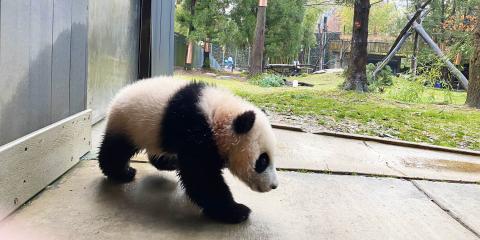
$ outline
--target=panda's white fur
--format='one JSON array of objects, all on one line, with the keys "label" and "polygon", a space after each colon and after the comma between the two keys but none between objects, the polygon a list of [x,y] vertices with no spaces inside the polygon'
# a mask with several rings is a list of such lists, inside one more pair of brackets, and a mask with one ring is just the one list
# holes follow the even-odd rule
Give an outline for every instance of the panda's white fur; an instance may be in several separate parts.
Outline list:
[{"label": "panda's white fur", "polygon": [[[275,138],[267,117],[261,110],[226,90],[210,86],[206,86],[201,93],[198,105],[212,129],[214,138],[221,156],[228,160],[227,166],[231,172],[245,183],[254,191],[265,192],[275,188],[278,184],[274,161]],[[162,144],[159,135],[161,131],[161,123],[170,98],[190,82],[168,77],[158,77],[154,78],[138,81],[122,89],[116,96],[110,106],[108,115],[107,132],[127,134],[137,148],[146,150],[149,155],[161,156],[165,152],[160,148]],[[247,134],[238,135],[232,129],[233,119],[246,111],[255,111],[255,121],[251,130]],[[267,153],[270,157],[270,164],[264,172],[258,173],[254,170],[255,162],[261,153]]]},{"label": "panda's white fur", "polygon": [[107,131],[127,134],[135,144],[143,149],[147,150],[148,154],[157,155],[163,154],[163,152],[159,147],[161,144],[158,133],[162,130],[160,124],[164,114],[168,101],[179,89],[187,84],[187,82],[174,79],[170,77],[158,77],[156,78],[146,79],[138,81],[121,89],[111,102],[107,116]]}]

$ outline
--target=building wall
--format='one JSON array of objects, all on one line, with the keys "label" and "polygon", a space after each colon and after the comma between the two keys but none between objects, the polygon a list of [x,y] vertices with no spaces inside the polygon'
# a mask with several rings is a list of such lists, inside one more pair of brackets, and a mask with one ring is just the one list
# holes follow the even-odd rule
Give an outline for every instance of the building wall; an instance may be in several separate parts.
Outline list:
[{"label": "building wall", "polygon": [[[139,0],[0,0],[0,146],[88,108],[93,109],[93,121],[96,122],[104,117],[109,103],[117,91],[122,87],[136,80],[138,75],[139,28],[140,10]],[[157,29],[152,41],[158,41],[156,53],[151,56],[157,66],[156,71],[167,75],[173,73],[173,27],[174,1],[151,0],[159,7],[152,11],[152,19],[158,20],[151,29]]]},{"label": "building wall", "polygon": [[151,0],[151,40],[151,72],[152,76],[171,75],[173,74],[174,50],[174,28],[175,0]]},{"label": "building wall", "polygon": [[86,105],[87,45],[88,0],[0,0],[0,136],[0,146],[85,109]]},{"label": "building wall", "polygon": [[140,1],[136,0],[89,0],[89,28],[88,32],[89,54],[88,63],[89,67],[88,76],[88,98],[87,107],[93,109],[93,121],[95,122],[102,119],[105,115],[109,103],[118,90],[124,86],[136,80],[138,73],[139,24],[140,14]]}]

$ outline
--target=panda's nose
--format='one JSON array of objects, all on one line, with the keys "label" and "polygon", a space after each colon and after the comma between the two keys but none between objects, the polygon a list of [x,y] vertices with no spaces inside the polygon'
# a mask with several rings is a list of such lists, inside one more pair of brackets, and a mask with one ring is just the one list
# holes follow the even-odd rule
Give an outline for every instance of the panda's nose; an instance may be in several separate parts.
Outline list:
[{"label": "panda's nose", "polygon": [[277,187],[277,185],[276,184],[272,184],[271,187],[271,189],[276,189]]}]

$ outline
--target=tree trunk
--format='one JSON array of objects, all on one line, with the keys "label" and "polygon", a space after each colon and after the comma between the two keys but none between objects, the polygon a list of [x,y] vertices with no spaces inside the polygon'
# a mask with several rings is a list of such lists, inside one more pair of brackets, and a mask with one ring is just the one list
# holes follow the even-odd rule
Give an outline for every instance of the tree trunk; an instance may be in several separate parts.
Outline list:
[{"label": "tree trunk", "polygon": [[366,68],[368,57],[367,47],[368,45],[368,25],[370,5],[370,0],[356,0],[354,7],[354,14],[351,47],[351,54],[350,63],[347,72],[347,78],[343,88],[346,90],[355,90],[359,92],[367,92],[368,88],[366,72]]},{"label": "tree trunk", "polygon": [[254,42],[253,43],[252,52],[249,71],[251,76],[259,74],[263,72],[263,56],[264,50],[265,32],[266,14],[267,0],[259,0],[259,4],[258,8],[256,25]]},{"label": "tree trunk", "polygon": [[[185,70],[190,70],[194,67],[192,66],[193,56],[193,44],[194,44],[192,40],[189,40],[188,42],[187,55],[186,53],[185,64]],[[195,13],[195,8],[196,0],[191,0],[190,9],[190,13],[192,17],[192,19]],[[192,22],[190,22],[189,25],[189,34],[193,32],[195,29]]]},{"label": "tree trunk", "polygon": [[474,35],[474,40],[475,48],[470,64],[470,70],[469,85],[467,95],[467,104],[471,107],[480,108],[480,20],[477,24],[476,29]]},{"label": "tree trunk", "polygon": [[208,37],[205,41],[204,47],[203,50],[203,62],[202,69],[207,70],[209,70],[211,68],[210,61],[210,45]]}]

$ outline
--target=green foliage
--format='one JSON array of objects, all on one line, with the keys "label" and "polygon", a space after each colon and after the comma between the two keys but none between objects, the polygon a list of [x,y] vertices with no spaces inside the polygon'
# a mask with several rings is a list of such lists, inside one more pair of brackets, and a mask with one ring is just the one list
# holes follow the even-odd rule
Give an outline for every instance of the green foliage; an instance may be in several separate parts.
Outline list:
[{"label": "green foliage", "polygon": [[233,22],[236,24],[238,37],[236,39],[236,45],[242,48],[249,47],[253,41],[254,33],[256,25],[256,20],[258,0],[232,0],[233,9],[230,12],[230,16]]},{"label": "green foliage", "polygon": [[[472,17],[477,17],[477,21],[480,20],[480,0],[457,0],[453,1],[431,1],[429,9],[429,13],[425,18],[422,24],[426,30],[434,39],[439,44],[444,46],[446,50],[445,53],[451,59],[460,53],[464,60],[468,60],[472,56],[473,50],[473,37],[472,28],[475,21],[471,21]],[[434,54],[427,46],[422,52],[426,59],[431,58]],[[422,3],[425,1],[421,0],[410,0],[412,8],[408,11],[414,11],[415,4]]]},{"label": "green foliage", "polygon": [[[223,46],[230,46],[244,48],[252,46],[256,24],[256,20],[258,0],[208,0],[196,1],[194,8],[194,16],[191,15],[191,4],[192,0],[183,0],[176,10],[176,21],[175,30],[187,36],[189,40],[197,41],[204,41],[208,38],[210,42],[219,44]],[[265,43],[265,53],[267,57],[274,61],[283,62],[288,62],[297,56],[301,49],[310,47],[314,45],[316,40],[314,34],[316,24],[321,10],[317,9],[309,9],[307,12],[304,5],[307,0],[277,0],[268,2],[266,22]],[[192,27],[191,31],[188,30]]]},{"label": "green foliage", "polygon": [[[304,4],[306,0],[277,0],[268,2],[266,18],[265,47],[265,53],[267,57],[271,59],[271,62],[289,62],[291,59],[296,58],[302,46],[306,48],[313,45],[315,41],[314,32],[315,25],[319,15],[319,10],[312,9],[306,12]],[[253,36],[255,29],[258,0],[232,0],[232,5],[231,18],[236,23],[238,36],[235,40],[237,45],[241,47],[249,47],[253,42]]]},{"label": "green foliage", "polygon": [[[451,104],[463,105],[465,101],[465,92],[456,92],[449,88],[449,84],[442,79],[438,68],[434,67],[423,71],[418,77],[414,78],[410,76],[405,76],[402,78],[394,78],[394,83],[392,87],[386,89],[385,94],[387,98],[404,102],[413,103],[436,104],[446,105]],[[443,88],[434,88],[435,84],[443,86]]]},{"label": "green foliage", "polygon": [[175,18],[174,31],[181,34],[185,36],[188,36],[189,30],[189,25],[190,17],[188,12],[185,12],[189,10],[185,8],[186,4],[178,4],[175,10]]},{"label": "green foliage", "polygon": [[420,82],[415,80],[411,81],[404,79],[398,79],[398,82],[395,87],[386,90],[386,95],[388,98],[404,102],[413,103],[418,103],[422,102],[422,97],[424,93],[425,88]]},{"label": "green foliage", "polygon": [[[399,32],[403,26],[405,22],[403,19],[404,17],[399,12],[396,7],[394,2],[386,2],[373,5],[370,10],[369,21],[369,30],[370,34],[376,34],[393,36],[397,36]],[[351,34],[353,29],[353,21],[352,21],[354,12],[353,7],[348,5],[342,7],[339,14],[341,19],[342,24],[341,28],[345,29],[346,33]]]},{"label": "green foliage", "polygon": [[260,74],[256,76],[255,76],[249,80],[250,83],[263,87],[280,87],[284,85],[285,85],[285,83],[282,77],[278,75],[272,74]]},{"label": "green foliage", "polygon": [[304,49],[311,47],[313,47],[316,43],[316,38],[314,34],[317,26],[317,22],[319,18],[320,14],[320,10],[316,8],[309,8],[305,10],[305,15],[302,22],[302,40],[301,44]]},{"label": "green foliage", "polygon": [[226,33],[235,34],[235,29],[231,21],[227,15],[226,10],[230,4],[228,0],[207,0],[197,1],[193,7],[194,13],[192,16],[192,0],[183,0],[181,4],[176,11],[176,21],[180,26],[176,28],[185,32],[185,29],[193,29],[188,31],[187,38],[194,41],[204,41],[207,39],[213,43],[225,44],[230,39],[232,35],[228,38],[226,37]]},{"label": "green foliage", "polygon": [[369,90],[372,91],[378,91],[383,92],[385,86],[391,86],[393,83],[393,76],[394,78],[393,72],[390,66],[385,66],[378,74],[377,72],[376,78],[373,78],[373,73],[376,68],[377,67],[373,64],[371,63],[367,65],[367,79],[369,86]]},{"label": "green foliage", "polygon": [[267,7],[266,36],[265,43],[266,55],[274,61],[271,62],[288,62],[289,58],[296,57],[300,50],[302,37],[302,23],[305,11],[305,5],[304,7],[305,0],[277,0],[275,1],[269,1],[269,6]]}]

